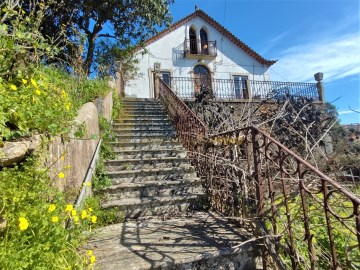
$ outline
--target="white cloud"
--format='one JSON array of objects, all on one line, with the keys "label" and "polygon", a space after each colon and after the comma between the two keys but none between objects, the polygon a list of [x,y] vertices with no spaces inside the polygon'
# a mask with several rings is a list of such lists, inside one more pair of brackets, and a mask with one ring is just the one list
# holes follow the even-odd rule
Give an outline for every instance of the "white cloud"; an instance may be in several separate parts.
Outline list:
[{"label": "white cloud", "polygon": [[[336,35],[336,37],[332,36],[325,38],[318,37],[313,39],[311,42],[297,45],[289,48],[282,52],[279,57],[280,60],[274,65],[273,70],[282,75],[289,81],[313,81],[313,74],[320,72],[324,72],[324,80],[328,82],[355,75],[360,74],[360,37],[359,33],[350,33],[348,34]],[[273,80],[276,80],[277,75],[273,73]]]}]

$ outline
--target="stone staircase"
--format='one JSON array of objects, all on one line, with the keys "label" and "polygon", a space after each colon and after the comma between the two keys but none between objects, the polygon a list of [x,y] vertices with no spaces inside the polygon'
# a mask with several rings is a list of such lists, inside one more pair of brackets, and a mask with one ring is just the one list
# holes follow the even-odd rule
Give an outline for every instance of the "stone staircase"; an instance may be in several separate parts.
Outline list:
[{"label": "stone staircase", "polygon": [[132,270],[163,269],[192,269],[256,269],[256,259],[259,254],[254,240],[249,240],[251,234],[213,213],[202,210],[204,194],[201,183],[189,161],[186,151],[176,137],[176,133],[161,104],[154,100],[126,99],[124,103],[125,109],[120,121],[113,124],[113,129],[117,132],[118,142],[114,144],[116,159],[106,161],[108,174],[112,181],[112,185],[101,192],[105,198],[102,204],[102,208],[115,208],[125,212],[126,219],[124,223],[107,226],[93,231],[94,235],[84,248],[93,250],[97,258],[96,269],[109,270],[117,269]]},{"label": "stone staircase", "polygon": [[176,137],[176,133],[162,106],[154,100],[125,100],[122,120],[114,123],[113,129],[117,135],[117,143],[113,146],[116,154],[116,159],[107,161],[106,166],[112,185],[102,191],[106,199],[102,206],[104,208],[116,207],[119,211],[125,211],[126,217],[131,218],[153,215],[172,215],[197,207],[197,201],[204,196],[200,180],[196,175],[195,169],[191,165],[184,148]]}]

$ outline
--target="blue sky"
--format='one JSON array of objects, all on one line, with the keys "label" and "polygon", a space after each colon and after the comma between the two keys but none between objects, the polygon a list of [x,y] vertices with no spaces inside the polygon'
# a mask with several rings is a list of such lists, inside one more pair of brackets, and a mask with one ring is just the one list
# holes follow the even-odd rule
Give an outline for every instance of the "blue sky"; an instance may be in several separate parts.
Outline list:
[{"label": "blue sky", "polygon": [[254,50],[267,59],[279,61],[269,69],[273,80],[303,82],[315,82],[313,76],[316,72],[324,72],[325,99],[336,106],[342,124],[360,123],[360,113],[353,112],[352,110],[360,111],[360,0],[222,0],[176,0],[170,9],[175,22],[193,12],[195,4]]}]

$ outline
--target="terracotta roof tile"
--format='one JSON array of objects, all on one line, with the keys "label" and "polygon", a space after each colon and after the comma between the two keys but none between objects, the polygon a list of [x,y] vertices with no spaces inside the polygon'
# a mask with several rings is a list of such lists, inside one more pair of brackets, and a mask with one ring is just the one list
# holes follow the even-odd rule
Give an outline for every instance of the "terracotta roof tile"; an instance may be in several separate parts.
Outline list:
[{"label": "terracotta roof tile", "polygon": [[[268,60],[264,58],[257,53],[247,45],[236,37],[229,31],[221,25],[211,17],[201,10],[196,10],[195,12],[189,15],[178,21],[168,28],[160,32],[154,36],[145,41],[144,44],[146,46],[160,39],[169,33],[175,30],[185,24],[191,20],[196,17],[200,17],[208,23],[218,31],[226,37],[238,47],[244,51],[250,56],[262,64],[269,66],[273,65],[277,60]],[[142,49],[139,46],[138,49]]]}]

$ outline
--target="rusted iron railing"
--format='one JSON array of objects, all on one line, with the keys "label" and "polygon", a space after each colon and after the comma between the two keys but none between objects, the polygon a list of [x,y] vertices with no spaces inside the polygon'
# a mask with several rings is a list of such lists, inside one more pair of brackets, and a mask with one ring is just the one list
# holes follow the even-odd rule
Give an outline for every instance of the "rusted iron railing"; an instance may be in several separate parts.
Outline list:
[{"label": "rusted iron railing", "polygon": [[201,79],[185,77],[171,77],[171,87],[178,96],[183,99],[189,99],[194,98],[197,91],[200,91],[202,84],[206,86],[211,86],[211,91],[216,99],[220,100],[247,99],[260,100],[273,99],[275,100],[285,96],[302,97],[308,98],[316,101],[320,101],[320,98],[316,83],[281,82],[271,81],[263,81],[247,80],[243,81],[227,79],[201,78]]},{"label": "rusted iron railing", "polygon": [[202,141],[204,137],[206,137],[208,133],[208,129],[207,127],[198,116],[196,116],[188,106],[170,89],[168,85],[161,80],[160,77],[156,77],[156,83],[158,96],[157,98],[162,102],[165,107],[167,111],[168,115],[174,124],[177,130],[178,135],[186,148],[191,153],[195,153],[194,149],[198,142]]},{"label": "rusted iron railing", "polygon": [[202,170],[212,172],[207,184],[213,207],[227,215],[237,216],[244,220],[257,221],[263,236],[264,231],[272,239],[271,243],[277,252],[282,255],[289,268],[296,269],[358,269],[360,261],[360,199],[297,155],[256,127],[249,127],[243,129],[210,136],[206,154],[201,162]]},{"label": "rusted iron railing", "polygon": [[223,214],[244,224],[252,224],[255,234],[264,240],[268,253],[272,254],[273,260],[269,260],[264,251],[264,268],[275,261],[278,267],[290,269],[360,269],[360,202],[359,198],[264,132],[256,127],[249,127],[214,135],[207,135],[207,127],[171,90],[167,85],[159,80],[159,98],[165,106],[176,127],[182,141],[189,152],[198,173],[204,181],[211,207]]}]

